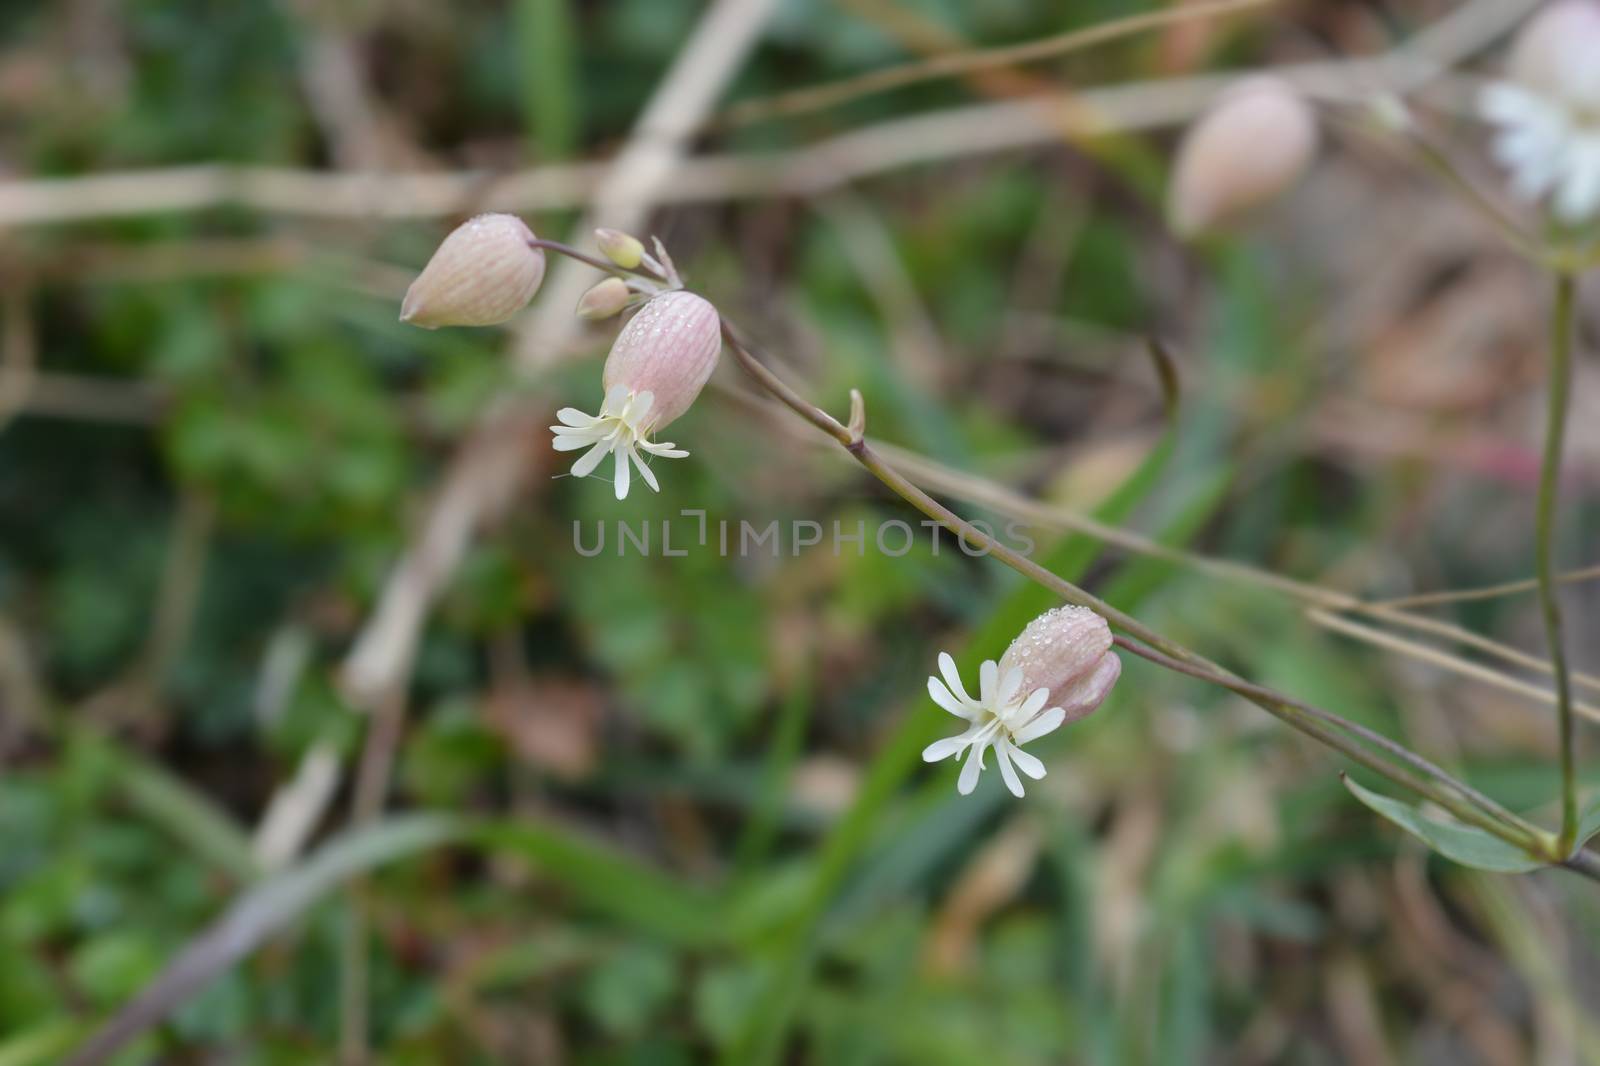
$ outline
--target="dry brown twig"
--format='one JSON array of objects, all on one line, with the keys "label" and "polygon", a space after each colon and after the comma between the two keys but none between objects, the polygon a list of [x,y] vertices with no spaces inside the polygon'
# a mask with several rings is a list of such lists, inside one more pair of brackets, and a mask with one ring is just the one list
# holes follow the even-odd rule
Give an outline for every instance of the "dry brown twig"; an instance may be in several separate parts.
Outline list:
[{"label": "dry brown twig", "polygon": [[37,379],[37,342],[30,311],[31,289],[27,284],[12,282],[4,285],[0,295],[0,365],[0,430],[25,409]]},{"label": "dry brown twig", "polygon": [[742,102],[727,109],[722,123],[735,127],[828,109],[863,97],[935,79],[965,75],[1057,58],[1098,45],[1180,22],[1215,18],[1273,4],[1279,0],[1215,0],[1136,14],[1043,38],[1005,46],[948,51],[901,65],[877,69],[864,74]]},{"label": "dry brown twig", "polygon": [[[443,217],[474,209],[534,212],[583,206],[612,171],[628,169],[638,161],[623,153],[610,163],[551,164],[503,175],[481,172],[381,174],[337,174],[276,168],[209,165],[0,184],[0,225],[27,226],[142,214],[238,207],[265,213],[354,219]],[[912,165],[1059,143],[1065,128],[1081,138],[1164,127],[1190,121],[1220,90],[1250,70],[1081,90],[1070,94],[979,104],[874,124],[798,148],[779,152],[709,155],[675,163],[675,181],[655,187],[652,204],[817,195],[864,178]],[[1433,87],[1437,106],[1468,110],[1468,88],[1446,76],[1447,69],[1497,37],[1531,10],[1537,0],[1473,0],[1389,53],[1370,58],[1303,63],[1273,69],[1318,99],[1362,103],[1380,89],[1408,95]]]}]

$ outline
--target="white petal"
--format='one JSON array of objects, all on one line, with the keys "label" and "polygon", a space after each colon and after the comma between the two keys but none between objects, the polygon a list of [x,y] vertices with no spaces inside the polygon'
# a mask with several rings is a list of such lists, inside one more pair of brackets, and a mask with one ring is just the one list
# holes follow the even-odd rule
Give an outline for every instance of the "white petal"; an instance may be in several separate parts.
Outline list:
[{"label": "white petal", "polygon": [[936,762],[958,754],[970,743],[970,734],[963,734],[957,736],[946,738],[933,742],[924,749],[922,755],[923,760],[927,762]]},{"label": "white petal", "polygon": [[930,676],[928,680],[928,691],[929,695],[937,705],[952,714],[969,721],[974,718],[974,711],[966,704],[957,699],[938,678]]},{"label": "white petal", "polygon": [[576,408],[566,407],[559,410],[556,415],[558,421],[569,427],[584,428],[592,426],[599,421],[598,416],[588,414]]},{"label": "white petal", "polygon": [[557,434],[553,439],[552,446],[554,451],[567,451],[578,450],[596,444],[596,438],[592,436]]},{"label": "white petal", "polygon": [[1547,166],[1561,154],[1561,139],[1553,132],[1524,128],[1518,128],[1505,132],[1492,143],[1491,152],[1497,162],[1508,168],[1517,168],[1536,165]]},{"label": "white petal", "polygon": [[953,659],[947,652],[941,652],[938,658],[939,669],[950,691],[962,702],[970,706],[975,703],[965,690]]},{"label": "white petal", "polygon": [[631,447],[624,442],[616,451],[614,469],[614,483],[616,499],[621,500],[626,498],[630,486],[631,466],[628,457]]},{"label": "white petal", "polygon": [[974,791],[983,766],[983,755],[988,742],[979,742],[972,745],[972,750],[963,767],[958,779],[958,792],[963,795],[969,795]]},{"label": "white petal", "polygon": [[995,706],[1002,707],[1010,704],[1021,687],[1023,679],[1023,672],[1020,667],[1012,667],[1004,673],[1001,679]]},{"label": "white petal", "polygon": [[1481,93],[1479,101],[1479,113],[1489,121],[1502,124],[1518,124],[1542,116],[1548,112],[1549,104],[1541,97],[1531,91],[1511,83],[1501,82],[1489,86]]},{"label": "white petal", "polygon": [[602,407],[602,415],[618,416],[627,405],[630,390],[626,385],[616,384],[607,390]]},{"label": "white petal", "polygon": [[1032,692],[1016,713],[1016,720],[1025,722],[1031,719],[1040,709],[1044,707],[1049,697],[1049,690],[1045,688],[1039,688]]},{"label": "white petal", "polygon": [[1009,743],[1003,740],[995,744],[995,750],[1002,777],[1007,787],[1016,797],[1021,798],[1026,794],[1008,755]]},{"label": "white petal", "polygon": [[656,443],[640,440],[637,446],[653,455],[664,458],[682,458],[690,455],[686,450],[677,449],[673,443]]},{"label": "white petal", "polygon": [[1013,734],[1013,741],[1017,744],[1024,744],[1048,734],[1061,726],[1066,717],[1066,712],[1057,706],[1044,711]]},{"label": "white petal", "polygon": [[1553,207],[1557,215],[1566,222],[1581,222],[1594,213],[1600,204],[1600,138],[1580,138],[1570,146],[1565,175],[1557,192]]},{"label": "white petal", "polygon": [[1046,774],[1046,769],[1043,763],[1036,757],[1018,747],[1012,746],[1009,751],[1009,755],[1023,773],[1036,780],[1042,779]]},{"label": "white petal", "polygon": [[627,453],[643,479],[652,491],[660,492],[658,481],[650,468],[633,449],[629,448]]},{"label": "white petal", "polygon": [[645,390],[633,396],[630,406],[629,415],[635,425],[641,424],[653,405],[654,398],[653,391]]},{"label": "white petal", "polygon": [[998,680],[998,666],[994,660],[985,660],[980,667],[980,702],[987,706],[992,708],[998,705],[995,699]]},{"label": "white petal", "polygon": [[1560,175],[1560,156],[1558,152],[1553,152],[1531,159],[1512,168],[1511,183],[1512,194],[1521,202],[1532,203],[1543,197],[1556,183]]},{"label": "white petal", "polygon": [[600,441],[574,463],[571,472],[575,477],[586,477],[597,467],[600,462],[612,449],[615,443],[615,437],[609,437]]}]

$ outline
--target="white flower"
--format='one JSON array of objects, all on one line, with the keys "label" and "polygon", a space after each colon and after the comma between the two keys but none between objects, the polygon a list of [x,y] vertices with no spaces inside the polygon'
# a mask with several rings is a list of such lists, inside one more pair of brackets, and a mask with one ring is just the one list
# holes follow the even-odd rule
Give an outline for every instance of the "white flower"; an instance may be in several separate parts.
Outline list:
[{"label": "white flower", "polygon": [[1498,128],[1492,154],[1511,173],[1513,193],[1529,203],[1550,196],[1554,214],[1567,223],[1580,223],[1600,213],[1600,6],[1589,0],[1566,0],[1549,6],[1527,24],[1518,37],[1507,66],[1507,80],[1492,85],[1483,92],[1479,106],[1484,118]]},{"label": "white flower", "polygon": [[655,424],[651,416],[655,396],[649,391],[634,391],[619,383],[608,390],[599,415],[590,415],[570,406],[556,413],[561,424],[549,427],[555,435],[553,446],[558,452],[589,448],[574,464],[571,473],[581,478],[591,473],[608,454],[615,454],[614,486],[617,499],[626,498],[630,485],[630,466],[634,467],[653,491],[660,491],[656,477],[638,453],[642,451],[663,458],[682,458],[690,454],[671,443],[648,440]]},{"label": "white flower", "polygon": [[970,750],[958,780],[958,791],[965,796],[975,789],[987,748],[993,748],[1007,787],[1019,798],[1025,793],[1015,767],[1037,781],[1047,774],[1044,764],[1032,755],[1021,750],[1021,745],[1052,732],[1066,720],[1066,711],[1059,707],[1044,708],[1050,691],[1041,687],[1025,695],[1022,691],[1023,669],[1014,665],[1002,675],[995,660],[984,661],[980,669],[980,694],[975,700],[965,691],[952,656],[941,652],[938,662],[945,681],[929,676],[928,693],[937,705],[971,724],[965,733],[931,743],[922,753],[925,761],[936,762]]},{"label": "white flower", "polygon": [[1037,758],[1021,750],[1022,745],[1095,711],[1103,702],[1120,675],[1121,661],[1112,651],[1113,638],[1105,619],[1087,607],[1065,606],[1048,610],[1029,623],[998,660],[981,664],[979,699],[972,699],[964,689],[952,657],[942,652],[938,660],[943,679],[929,677],[928,693],[940,707],[971,723],[966,733],[930,744],[922,753],[926,762],[938,761],[971,749],[957,782],[960,794],[971,794],[984,767],[984,753],[992,746],[1008,789],[1019,797],[1025,795],[1016,767],[1036,780],[1045,776],[1045,767]]},{"label": "white flower", "polygon": [[1579,223],[1600,212],[1600,114],[1587,115],[1524,87],[1507,82],[1486,88],[1481,103],[1483,116],[1501,129],[1492,146],[1496,159],[1511,172],[1513,193],[1529,203],[1553,193],[1552,208],[1564,222]]}]

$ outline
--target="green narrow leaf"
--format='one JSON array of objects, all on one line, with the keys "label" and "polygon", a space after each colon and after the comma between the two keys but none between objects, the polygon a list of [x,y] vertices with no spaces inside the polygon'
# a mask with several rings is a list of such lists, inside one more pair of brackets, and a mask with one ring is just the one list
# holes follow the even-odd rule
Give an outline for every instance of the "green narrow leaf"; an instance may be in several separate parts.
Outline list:
[{"label": "green narrow leaf", "polygon": [[1381,795],[1361,786],[1347,775],[1340,775],[1347,789],[1364,805],[1418,838],[1439,854],[1463,866],[1499,873],[1525,873],[1544,867],[1545,862],[1531,858],[1519,848],[1474,827],[1445,822],[1428,816],[1410,804]]},{"label": "green narrow leaf", "polygon": [[688,945],[702,944],[717,937],[722,922],[713,898],[690,888],[668,874],[612,848],[556,826],[521,820],[512,822],[480,823],[471,830],[472,840],[501,850],[518,852],[536,862],[540,874],[564,886],[587,905],[670,942]]},{"label": "green narrow leaf", "polygon": [[1169,425],[1176,423],[1181,407],[1181,384],[1178,372],[1177,361],[1166,344],[1157,337],[1148,337],[1146,343],[1146,350],[1153,362],[1162,393],[1164,416]]},{"label": "green narrow leaf", "polygon": [[434,814],[396,817],[336,838],[300,865],[264,881],[240,896],[216,921],[189,942],[146,987],[72,1054],[68,1066],[90,1066],[110,1060],[126,1043],[163,1019],[338,885],[378,865],[444,844],[462,836],[463,822]]},{"label": "green narrow leaf", "polygon": [[813,704],[812,670],[802,672],[783,702],[762,770],[758,793],[736,848],[736,869],[745,875],[755,871],[766,857],[777,834],[782,809],[788,789],[789,775],[801,751]]},{"label": "green narrow leaf", "polygon": [[1580,848],[1600,833],[1600,797],[1595,797],[1581,817],[1575,845]]},{"label": "green narrow leaf", "polygon": [[109,760],[115,769],[114,780],[122,799],[140,815],[164,829],[199,858],[226,872],[242,885],[258,880],[260,872],[247,833],[231,816],[208,797],[162,767],[85,731],[77,742],[93,746],[97,756]]},{"label": "green narrow leaf", "polygon": [[91,1066],[108,1061],[126,1043],[162,1020],[341,884],[376,867],[444,845],[471,844],[517,852],[537,861],[541,874],[571,890],[582,902],[674,943],[702,943],[719,935],[721,917],[709,898],[691,890],[668,875],[607,846],[560,827],[527,821],[475,821],[435,813],[398,816],[335,838],[298,865],[258,883],[242,895],[169,961],[158,976],[75,1051],[69,1066]]},{"label": "green narrow leaf", "polygon": [[575,57],[577,42],[570,0],[519,0],[513,12],[516,55],[525,123],[531,140],[544,162],[571,158],[577,145],[579,120]]},{"label": "green narrow leaf", "polygon": [[82,1035],[81,1027],[77,1023],[66,1020],[54,1020],[37,1026],[24,1032],[13,1034],[0,1045],[0,1066],[43,1066],[60,1061],[61,1057]]}]

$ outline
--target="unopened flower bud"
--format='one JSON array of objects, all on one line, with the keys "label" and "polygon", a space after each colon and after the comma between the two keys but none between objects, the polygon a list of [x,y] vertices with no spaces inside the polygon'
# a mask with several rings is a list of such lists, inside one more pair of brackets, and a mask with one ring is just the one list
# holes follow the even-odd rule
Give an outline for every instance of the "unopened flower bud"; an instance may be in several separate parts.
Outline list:
[{"label": "unopened flower bud", "polygon": [[1086,607],[1068,606],[1051,609],[1033,620],[1006,650],[999,662],[1001,676],[1014,667],[1022,669],[1021,693],[1042,689],[1049,690],[1048,705],[1062,708],[1067,722],[1086,716],[1101,704],[1120,675],[1121,661],[1112,650],[1112,634],[1104,618]]},{"label": "unopened flower bud", "polygon": [[1228,225],[1287,190],[1302,176],[1315,154],[1318,138],[1317,122],[1309,105],[1292,87],[1275,77],[1262,75],[1246,79],[1225,92],[1216,105],[1190,128],[1181,143],[1169,193],[1168,212],[1171,225],[1181,237],[1192,237]]},{"label": "unopened flower bud", "polygon": [[612,317],[624,310],[632,297],[632,293],[626,282],[615,276],[599,282],[586,291],[578,302],[575,312],[578,317],[588,320],[599,320]]},{"label": "unopened flower bud", "polygon": [[614,229],[603,228],[595,230],[595,237],[600,251],[616,265],[626,270],[635,269],[642,263],[645,252],[644,245],[636,238],[626,233]]},{"label": "unopened flower bud", "polygon": [[445,326],[484,326],[505,322],[529,303],[545,276],[544,250],[529,246],[535,234],[519,218],[506,214],[484,214],[466,221],[447,236],[405,294],[400,317],[403,322],[430,329]]},{"label": "unopened flower bud", "polygon": [[1600,3],[1595,0],[1560,0],[1548,5],[1526,23],[1516,38],[1507,63],[1507,75],[1512,80],[1575,108],[1600,113]]},{"label": "unopened flower bud", "polygon": [[620,332],[605,363],[602,382],[608,394],[615,386],[624,386],[629,392],[654,394],[649,421],[654,429],[664,428],[687,410],[711,375],[721,349],[720,318],[714,306],[694,293],[680,290],[654,295]]}]

